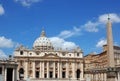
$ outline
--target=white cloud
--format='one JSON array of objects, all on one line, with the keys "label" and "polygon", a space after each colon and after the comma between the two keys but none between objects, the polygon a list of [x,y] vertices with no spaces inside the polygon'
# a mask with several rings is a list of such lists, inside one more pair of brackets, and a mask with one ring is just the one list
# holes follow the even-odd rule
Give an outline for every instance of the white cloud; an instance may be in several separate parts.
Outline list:
[{"label": "white cloud", "polygon": [[[96,47],[99,48],[104,47],[102,46],[107,44],[107,39],[102,38],[97,42]],[[113,42],[113,45],[118,46],[118,43],[117,42]]]},{"label": "white cloud", "polygon": [[85,24],[83,25],[85,26],[83,26],[86,31],[91,32],[98,32],[100,30],[98,29],[99,23],[98,22],[94,23],[90,21],[89,21]]},{"label": "white cloud", "polygon": [[[100,15],[95,22],[89,21],[82,26],[82,29],[88,32],[98,32],[99,30],[102,26],[103,25],[105,25],[107,23],[108,19],[108,14],[102,14],[104,15]],[[120,23],[120,16],[118,14],[114,13],[110,13],[109,15],[110,19],[112,22],[113,23]]]},{"label": "white cloud", "polygon": [[101,39],[97,42],[96,47],[100,48],[104,45],[107,44],[107,40],[105,39]]},{"label": "white cloud", "polygon": [[69,50],[73,49],[77,47],[79,47],[73,42],[65,41],[64,39],[57,37],[53,37],[49,38],[55,48],[62,48],[64,50],[67,48]]},{"label": "white cloud", "polygon": [[7,57],[7,56],[1,49],[0,51],[0,59],[8,58]]},{"label": "white cloud", "polygon": [[3,36],[1,36],[0,39],[0,48],[12,48],[14,46],[14,42],[10,39],[8,39]]},{"label": "white cloud", "polygon": [[65,30],[61,32],[58,36],[59,37],[64,39],[67,38],[77,35],[79,35],[81,30],[80,28],[75,27],[74,26],[72,30]]},{"label": "white cloud", "polygon": [[[97,17],[95,22],[94,20],[94,22],[90,20],[90,21],[87,22],[79,27],[73,27],[73,29],[69,30],[65,30],[61,31],[59,35],[57,36],[64,39],[69,38],[76,35],[81,35],[83,31],[92,32],[99,32],[100,28],[102,28],[104,24],[105,27],[106,22],[108,19],[108,14],[103,14],[99,16],[98,15],[98,19]],[[120,16],[118,14],[114,13],[110,13],[109,16],[112,22],[115,23],[120,23]]]},{"label": "white cloud", "polygon": [[0,3],[0,15],[2,15],[6,12],[5,11],[2,5]]},{"label": "white cloud", "polygon": [[26,7],[30,7],[31,5],[35,3],[42,2],[44,0],[15,0],[15,2],[19,2],[21,4]]},{"label": "white cloud", "polygon": [[[114,13],[110,13],[109,15],[110,19],[112,22],[113,23],[120,23],[120,16],[118,14]],[[108,18],[108,14],[104,14],[100,16],[99,15],[98,22],[105,23],[107,22]]]}]

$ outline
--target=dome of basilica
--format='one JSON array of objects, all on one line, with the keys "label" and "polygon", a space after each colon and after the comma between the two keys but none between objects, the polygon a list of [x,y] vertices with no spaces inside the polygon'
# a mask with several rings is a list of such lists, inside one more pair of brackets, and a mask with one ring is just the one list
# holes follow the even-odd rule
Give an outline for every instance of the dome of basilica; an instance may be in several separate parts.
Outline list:
[{"label": "dome of basilica", "polygon": [[41,36],[36,39],[33,45],[33,47],[42,47],[40,46],[44,47],[44,46],[48,47],[52,47],[52,45],[50,41],[45,35],[44,29],[43,31],[42,29]]}]

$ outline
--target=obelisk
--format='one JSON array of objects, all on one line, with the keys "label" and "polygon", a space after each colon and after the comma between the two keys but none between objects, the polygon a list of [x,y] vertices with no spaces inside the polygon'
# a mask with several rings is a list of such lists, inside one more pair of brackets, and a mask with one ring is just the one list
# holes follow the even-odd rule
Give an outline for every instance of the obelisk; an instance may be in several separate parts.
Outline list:
[{"label": "obelisk", "polygon": [[113,43],[112,29],[112,25],[111,21],[109,17],[109,15],[108,15],[107,28],[107,41],[108,49],[107,53],[108,57],[108,66],[110,67],[114,67],[115,66],[114,57]]},{"label": "obelisk", "polygon": [[112,23],[108,15],[107,28],[107,46],[108,44],[107,49],[108,62],[107,75],[107,81],[116,81],[116,77],[115,68],[114,56],[113,43],[112,29]]}]

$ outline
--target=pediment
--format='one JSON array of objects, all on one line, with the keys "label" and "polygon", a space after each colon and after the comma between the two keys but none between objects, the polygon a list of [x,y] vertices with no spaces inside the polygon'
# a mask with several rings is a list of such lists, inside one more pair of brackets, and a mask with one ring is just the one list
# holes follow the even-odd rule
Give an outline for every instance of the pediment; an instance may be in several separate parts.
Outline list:
[{"label": "pediment", "polygon": [[57,55],[53,54],[47,54],[42,57],[44,58],[61,58]]}]

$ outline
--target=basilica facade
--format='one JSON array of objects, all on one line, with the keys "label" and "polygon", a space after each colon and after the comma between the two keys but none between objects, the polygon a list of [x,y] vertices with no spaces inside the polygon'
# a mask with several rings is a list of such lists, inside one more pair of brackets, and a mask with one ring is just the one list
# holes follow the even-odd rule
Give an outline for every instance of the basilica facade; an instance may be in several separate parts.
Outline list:
[{"label": "basilica facade", "polygon": [[39,37],[34,41],[33,48],[31,49],[29,49],[23,46],[22,45],[16,48],[14,52],[14,60],[18,63],[17,74],[17,80],[25,80],[30,79],[30,81],[44,81],[42,80],[48,81],[50,80],[55,81],[59,81],[64,80],[62,81],[75,80],[83,80],[83,74],[84,76],[83,67],[83,54],[82,50],[78,47],[77,47],[73,50],[66,50],[58,49],[56,50],[53,46],[49,39],[47,38],[44,30],[42,30],[40,37]]}]

